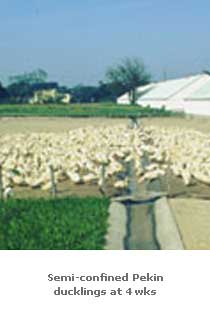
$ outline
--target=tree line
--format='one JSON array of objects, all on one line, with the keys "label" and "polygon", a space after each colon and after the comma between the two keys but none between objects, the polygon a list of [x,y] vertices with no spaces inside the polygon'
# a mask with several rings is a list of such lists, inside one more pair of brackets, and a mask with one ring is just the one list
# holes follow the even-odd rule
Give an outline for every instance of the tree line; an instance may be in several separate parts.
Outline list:
[{"label": "tree line", "polygon": [[55,89],[61,93],[69,93],[71,96],[71,103],[90,103],[110,101],[116,102],[117,97],[128,91],[131,104],[135,104],[138,97],[137,96],[136,88],[148,84],[151,80],[151,75],[147,70],[143,61],[137,58],[124,58],[119,64],[109,67],[106,72],[104,81],[100,81],[96,86],[79,84],[73,87],[62,86],[57,82],[49,82],[47,72],[41,69],[26,73],[9,77],[9,84],[5,87],[0,81],[0,103],[27,103],[36,91],[41,90]]}]

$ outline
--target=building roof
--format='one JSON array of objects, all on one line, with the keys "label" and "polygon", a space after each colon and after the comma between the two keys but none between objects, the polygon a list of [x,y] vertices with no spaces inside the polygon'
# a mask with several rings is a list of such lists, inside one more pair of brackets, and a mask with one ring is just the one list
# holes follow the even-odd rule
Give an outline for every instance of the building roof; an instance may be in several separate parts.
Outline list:
[{"label": "building roof", "polygon": [[197,90],[193,92],[190,96],[187,97],[187,100],[210,100],[210,78],[209,76],[209,80],[202,86]]},{"label": "building roof", "polygon": [[142,96],[142,99],[147,100],[157,100],[161,99],[162,100],[171,98],[182,90],[186,88],[200,78],[200,75],[196,75],[198,76],[193,76],[174,80],[170,80],[163,82],[161,82],[157,83],[155,87],[151,88],[151,90]]},{"label": "building roof", "polygon": [[[137,88],[138,96],[138,103],[141,103],[141,101],[157,101],[172,100],[178,97],[185,100],[210,100],[210,74],[204,73],[199,74],[178,79],[174,79],[155,83],[152,83],[148,85]],[[126,100],[129,101],[129,97],[128,93],[127,93],[118,98],[118,102],[126,103]]]}]

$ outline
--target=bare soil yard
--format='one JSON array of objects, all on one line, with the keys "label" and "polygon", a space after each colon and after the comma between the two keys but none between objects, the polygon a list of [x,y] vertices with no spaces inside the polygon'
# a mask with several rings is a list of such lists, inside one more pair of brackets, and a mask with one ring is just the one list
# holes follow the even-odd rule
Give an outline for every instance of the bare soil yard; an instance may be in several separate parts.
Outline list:
[{"label": "bare soil yard", "polygon": [[[25,118],[18,117],[12,118],[0,118],[0,134],[24,133],[37,132],[60,132],[86,126],[116,125],[129,123],[127,119],[111,118],[62,118],[58,117],[46,118],[41,117]],[[192,117],[188,118],[174,117],[168,118],[144,118],[141,120],[143,125],[155,125],[165,127],[173,127],[190,128],[201,131],[205,133],[210,133],[210,117]]]},{"label": "bare soil yard", "polygon": [[53,117],[49,118],[37,117],[31,118],[0,118],[0,134],[11,134],[20,133],[43,132],[61,132],[83,127],[87,126],[116,125],[128,122],[126,119],[96,118],[57,118]]}]

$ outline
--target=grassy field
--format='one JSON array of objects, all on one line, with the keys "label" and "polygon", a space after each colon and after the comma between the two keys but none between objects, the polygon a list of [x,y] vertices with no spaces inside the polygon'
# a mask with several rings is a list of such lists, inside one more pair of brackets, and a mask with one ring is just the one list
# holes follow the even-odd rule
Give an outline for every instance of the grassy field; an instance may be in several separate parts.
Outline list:
[{"label": "grassy field", "polygon": [[86,197],[84,198],[71,197],[60,199],[40,199],[36,200],[28,199],[17,200],[12,199],[1,203],[0,210],[0,250],[84,250],[88,249],[96,250],[103,249],[105,244],[105,236],[107,232],[108,224],[108,210],[109,202],[107,198]]},{"label": "grassy field", "polygon": [[142,117],[170,116],[175,114],[173,112],[162,109],[154,109],[149,107],[143,108],[139,106],[127,106],[112,104],[71,104],[67,106],[63,105],[6,105],[2,104],[0,107],[0,117],[51,117],[104,117],[123,118],[131,116]]}]

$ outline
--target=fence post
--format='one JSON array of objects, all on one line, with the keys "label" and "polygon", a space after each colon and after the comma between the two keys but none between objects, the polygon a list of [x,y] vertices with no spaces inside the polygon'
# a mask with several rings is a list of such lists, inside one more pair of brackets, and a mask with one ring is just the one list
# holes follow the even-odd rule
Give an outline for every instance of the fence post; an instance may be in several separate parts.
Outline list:
[{"label": "fence post", "polygon": [[100,188],[103,194],[104,194],[106,193],[105,188],[105,180],[106,166],[104,163],[102,163],[101,168],[101,186]]},{"label": "fence post", "polygon": [[0,199],[3,200],[3,178],[2,169],[2,165],[0,165]]},{"label": "fence post", "polygon": [[131,129],[136,129],[140,127],[140,123],[139,118],[138,118],[135,116],[131,116],[129,117],[129,121],[128,128]]},{"label": "fence post", "polygon": [[149,159],[148,153],[144,151],[144,153],[141,159],[141,164],[144,170],[147,166],[148,166],[150,162]]},{"label": "fence post", "polygon": [[53,167],[50,163],[49,168],[50,172],[51,186],[51,192],[54,198],[55,196],[56,198],[57,190],[55,180],[54,169],[53,171]]},{"label": "fence post", "polygon": [[135,164],[134,160],[130,160],[128,164],[128,190],[130,195],[134,196],[138,194],[139,194],[139,189],[137,179],[136,180]]}]

